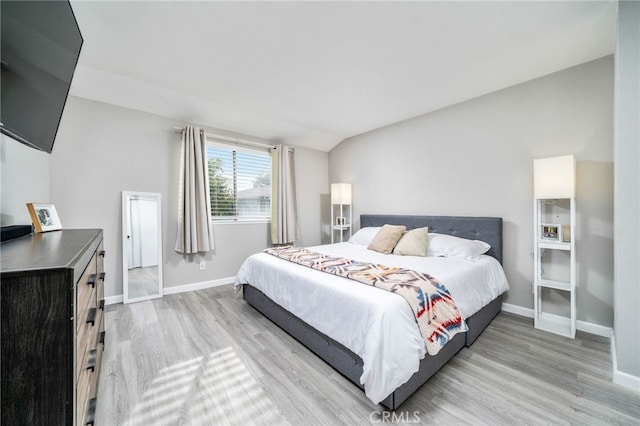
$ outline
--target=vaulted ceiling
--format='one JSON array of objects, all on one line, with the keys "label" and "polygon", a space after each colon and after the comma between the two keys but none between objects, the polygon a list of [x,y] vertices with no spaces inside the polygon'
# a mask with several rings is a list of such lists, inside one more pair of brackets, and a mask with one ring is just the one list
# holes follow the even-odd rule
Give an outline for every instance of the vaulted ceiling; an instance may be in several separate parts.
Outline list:
[{"label": "vaulted ceiling", "polygon": [[614,53],[617,2],[613,1],[555,1],[299,2],[71,1],[85,41],[72,87],[73,95],[272,140],[328,151],[345,138],[435,110]]}]

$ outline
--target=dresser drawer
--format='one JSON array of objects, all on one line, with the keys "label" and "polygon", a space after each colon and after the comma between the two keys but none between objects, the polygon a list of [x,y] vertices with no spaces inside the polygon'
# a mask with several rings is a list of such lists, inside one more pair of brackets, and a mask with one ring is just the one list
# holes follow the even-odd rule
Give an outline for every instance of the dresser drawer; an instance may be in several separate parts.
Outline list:
[{"label": "dresser drawer", "polygon": [[96,337],[93,344],[91,345],[96,346],[100,341],[100,333],[105,331],[104,322],[104,311],[99,306],[96,311],[95,324],[96,333]]},{"label": "dresser drawer", "polygon": [[96,290],[98,279],[96,267],[97,267],[97,251],[91,258],[76,286],[76,353],[75,382],[79,387],[80,383],[82,370],[86,367],[88,357],[91,350],[95,349],[99,326],[97,320],[99,320],[97,303]]},{"label": "dresser drawer", "polygon": [[104,345],[100,343],[97,345],[96,350],[95,365],[93,373],[92,380],[90,380],[90,398],[96,398],[97,394],[98,384],[98,380],[100,372],[100,368],[104,349]]},{"label": "dresser drawer", "polygon": [[104,270],[104,262],[105,254],[104,245],[104,241],[102,241],[99,245],[99,246],[97,250],[97,267],[98,271],[103,272]]},{"label": "dresser drawer", "polygon": [[[92,308],[89,313],[87,320],[91,320],[93,321],[86,322],[84,328],[83,326],[77,336],[77,353],[76,376],[79,380],[82,370],[88,368],[88,360],[90,352],[96,349],[98,338],[99,340],[99,333],[98,314],[99,310]],[[93,314],[96,316],[92,318]]]},{"label": "dresser drawer", "polygon": [[77,386],[77,406],[79,410],[78,423],[82,425],[86,424],[86,420],[91,400],[96,399],[100,367],[103,351],[103,344],[98,344],[95,349],[87,351],[87,355],[83,364]]},{"label": "dresser drawer", "polygon": [[77,402],[78,414],[77,421],[79,425],[85,425],[88,421],[93,420],[98,386],[99,371],[104,347],[103,343],[104,319],[104,257],[103,242],[101,242],[77,285],[77,310],[78,314],[77,331],[77,363],[76,367],[77,387]]},{"label": "dresser drawer", "polygon": [[98,277],[96,287],[98,304],[104,300],[104,287],[105,279],[104,260],[105,256],[104,243],[102,242],[99,247],[97,251],[96,268]]},{"label": "dresser drawer", "polygon": [[76,404],[77,410],[76,425],[84,425],[87,410],[90,398],[91,382],[93,376],[93,372],[87,368],[83,368],[80,375],[77,385],[76,396],[77,397]]},{"label": "dresser drawer", "polygon": [[76,291],[76,315],[77,319],[76,326],[78,334],[85,323],[89,312],[89,309],[97,307],[96,289],[98,278],[96,268],[96,254],[91,259],[77,284]]}]

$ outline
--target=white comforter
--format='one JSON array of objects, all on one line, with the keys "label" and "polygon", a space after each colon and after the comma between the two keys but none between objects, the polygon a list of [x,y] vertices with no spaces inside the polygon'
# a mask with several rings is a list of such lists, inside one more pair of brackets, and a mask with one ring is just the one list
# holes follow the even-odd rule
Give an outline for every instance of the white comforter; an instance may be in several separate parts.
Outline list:
[{"label": "white comforter", "polygon": [[[401,296],[353,281],[292,263],[265,253],[259,253],[248,258],[240,268],[235,281],[236,289],[243,284],[249,284],[258,289],[275,302],[313,327],[347,347],[363,359],[363,373],[360,380],[364,386],[367,397],[375,404],[383,400],[398,387],[405,383],[419,368],[419,363],[426,353],[426,348],[408,303]],[[384,255],[348,242],[314,247],[308,249],[330,255],[426,272],[435,277],[449,289],[465,320],[509,288],[501,265],[493,258],[483,255],[478,263],[452,258]]]}]

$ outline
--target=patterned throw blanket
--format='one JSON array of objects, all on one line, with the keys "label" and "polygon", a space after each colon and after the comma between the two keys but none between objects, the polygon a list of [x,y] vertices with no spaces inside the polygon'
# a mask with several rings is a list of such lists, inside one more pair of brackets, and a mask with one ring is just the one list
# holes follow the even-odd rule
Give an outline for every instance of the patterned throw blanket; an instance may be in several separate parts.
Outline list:
[{"label": "patterned throw blanket", "polygon": [[287,246],[265,249],[264,252],[289,261],[321,271],[350,279],[395,293],[403,296],[410,306],[426,345],[427,352],[431,355],[436,355],[445,344],[458,333],[467,331],[467,327],[449,291],[433,277],[425,273],[397,267],[389,267],[382,265],[330,256],[294,246]]}]

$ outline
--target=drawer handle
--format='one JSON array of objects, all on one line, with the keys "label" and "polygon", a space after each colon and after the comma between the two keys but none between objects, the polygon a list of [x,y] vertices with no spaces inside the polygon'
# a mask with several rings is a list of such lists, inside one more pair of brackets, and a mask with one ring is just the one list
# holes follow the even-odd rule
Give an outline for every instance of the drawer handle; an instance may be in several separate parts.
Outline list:
[{"label": "drawer handle", "polygon": [[101,301],[100,299],[99,305],[99,309],[103,311],[104,311],[105,301],[103,298]]},{"label": "drawer handle", "polygon": [[89,356],[87,364],[87,370],[89,370],[93,372],[95,371],[95,366],[97,358],[97,350],[94,349],[89,352]]},{"label": "drawer handle", "polygon": [[99,256],[104,257],[105,257],[105,250],[101,250],[100,252],[99,250]]},{"label": "drawer handle", "polygon": [[103,331],[100,333],[99,342],[100,343],[104,345],[105,343],[105,337],[106,333],[107,332]]},{"label": "drawer handle", "polygon": [[105,272],[101,272],[99,275],[99,279],[103,281],[105,280]]},{"label": "drawer handle", "polygon": [[93,327],[95,325],[95,321],[97,310],[96,308],[90,308],[88,312],[86,323],[90,323]]},{"label": "drawer handle", "polygon": [[93,288],[95,288],[96,280],[96,274],[90,274],[88,278],[87,283],[89,285]]}]

